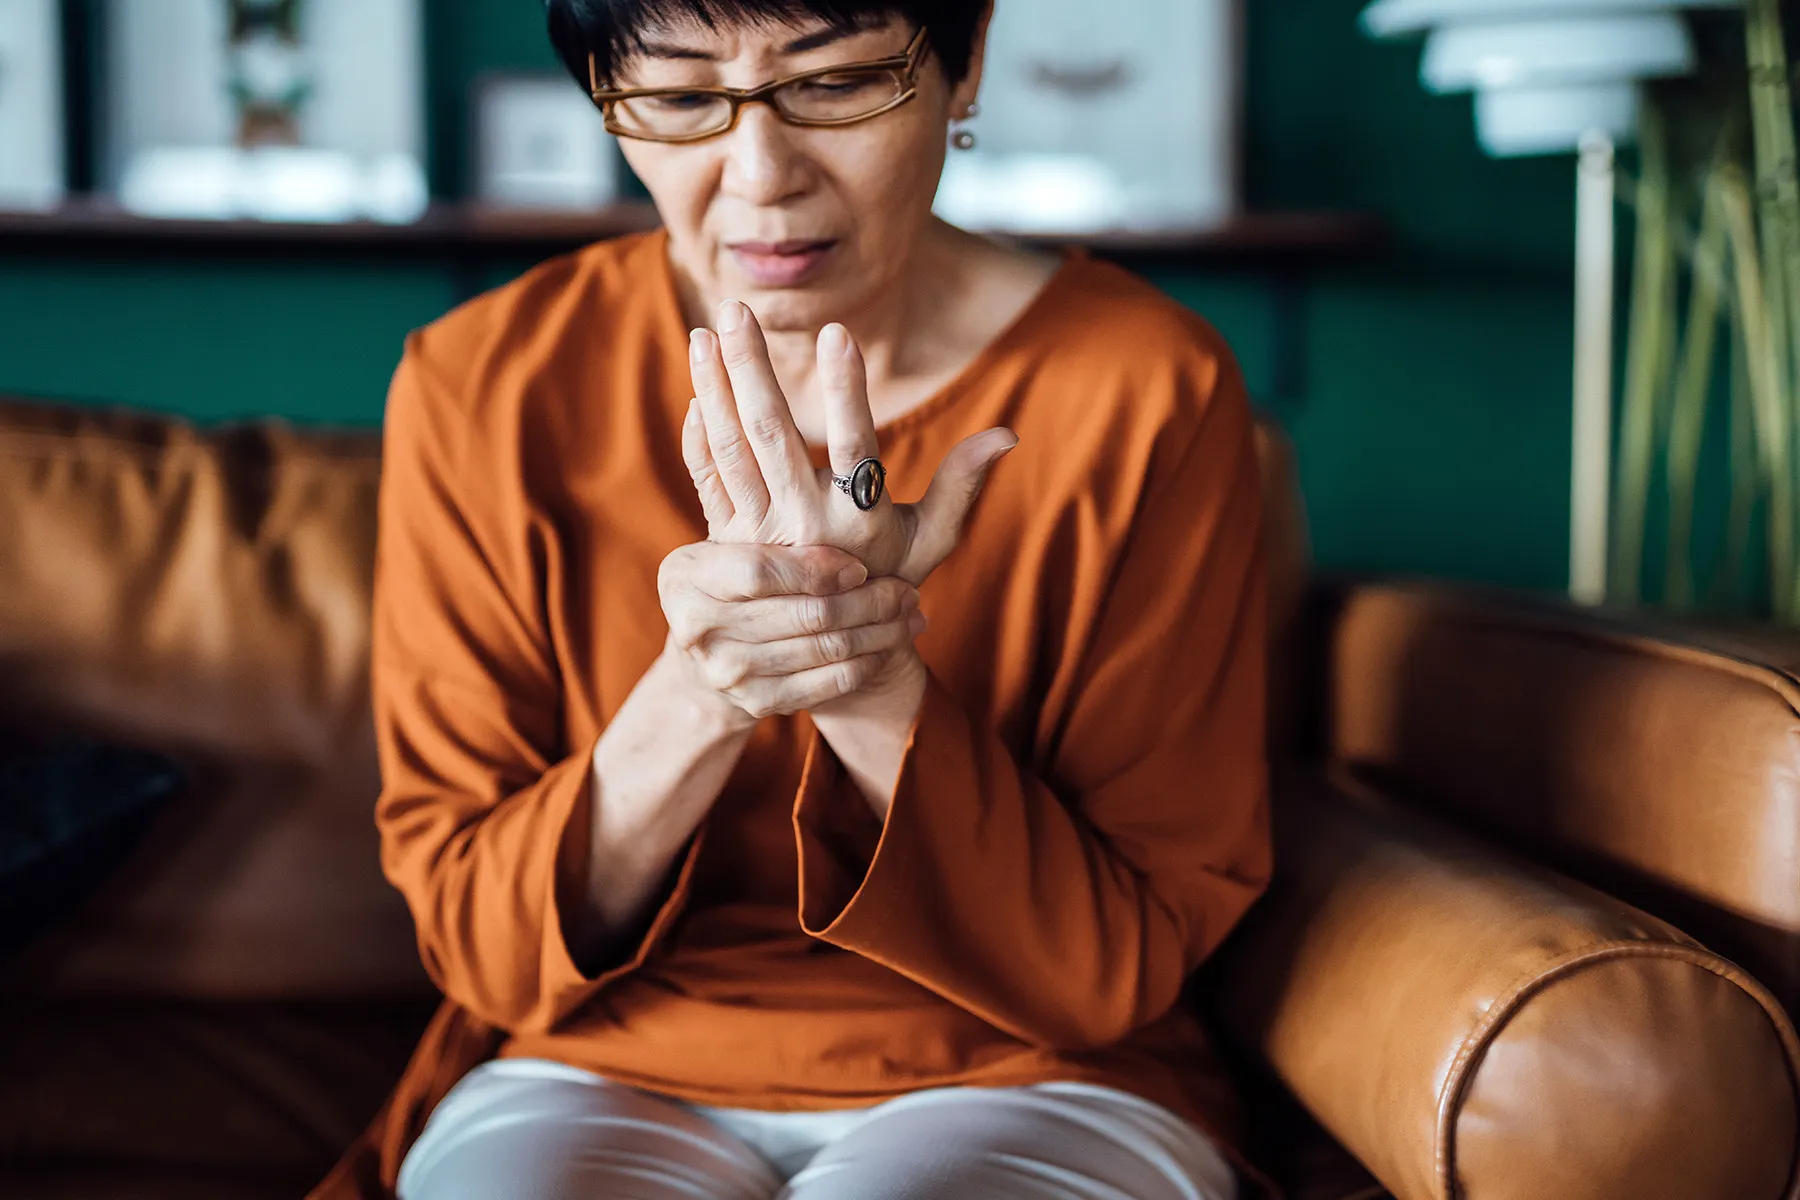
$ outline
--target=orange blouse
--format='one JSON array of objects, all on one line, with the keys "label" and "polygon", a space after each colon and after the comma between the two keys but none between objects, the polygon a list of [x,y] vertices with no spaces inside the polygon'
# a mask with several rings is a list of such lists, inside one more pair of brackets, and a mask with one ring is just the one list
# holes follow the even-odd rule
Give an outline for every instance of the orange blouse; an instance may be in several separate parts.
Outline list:
[{"label": "orange blouse", "polygon": [[560,908],[575,889],[560,846],[590,800],[593,744],[665,643],[656,579],[662,557],[707,532],[679,447],[690,386],[685,331],[662,233],[605,243],[547,264],[411,337],[387,409],[372,676],[385,785],[377,807],[385,873],[411,905],[425,966],[448,998],[382,1119],[317,1195],[382,1195],[432,1105],[459,1076],[490,1054],[555,1058],[634,1086],[699,1103],[779,1111],[860,1107],[921,1088],[1080,1080],[1119,1087],[1172,1107],[1230,1145],[1237,1133],[1229,1088],[1179,990],[1262,890],[1270,873],[1264,733],[1265,594],[1258,473],[1245,388],[1223,339],[1199,319],[1120,269],[1072,256],[1030,308],[939,395],[880,431],[895,499],[917,500],[945,452],[969,433],[1005,424],[1022,439],[983,491],[959,548],[920,591],[931,626],[918,645],[932,676],[886,822],[878,821],[805,716],[762,722],[634,952],[597,978],[584,975],[565,944]]}]

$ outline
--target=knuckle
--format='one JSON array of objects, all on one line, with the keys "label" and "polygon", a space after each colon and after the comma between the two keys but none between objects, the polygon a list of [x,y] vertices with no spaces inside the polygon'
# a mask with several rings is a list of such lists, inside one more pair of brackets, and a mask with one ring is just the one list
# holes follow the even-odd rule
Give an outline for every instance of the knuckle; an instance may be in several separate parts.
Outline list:
[{"label": "knuckle", "polygon": [[909,589],[904,582],[892,579],[883,581],[882,590],[879,599],[879,618],[884,622],[896,620],[902,615],[906,596]]},{"label": "knuckle", "polygon": [[686,546],[675,550],[666,556],[659,566],[657,580],[659,594],[665,601],[682,586],[690,555]]},{"label": "knuckle", "polygon": [[727,435],[714,449],[713,456],[716,467],[722,472],[729,472],[742,469],[752,459],[749,450],[741,438]]},{"label": "knuckle", "polygon": [[741,651],[715,650],[709,657],[708,664],[715,688],[727,692],[738,690],[746,684],[751,677],[750,665]]},{"label": "knuckle", "polygon": [[755,417],[746,424],[746,434],[754,443],[765,446],[777,445],[784,440],[786,433],[785,423],[777,416],[768,414]]},{"label": "knuckle", "polygon": [[668,614],[670,635],[677,647],[690,653],[698,649],[699,638],[691,622],[682,614]]},{"label": "knuckle", "polygon": [[819,661],[826,663],[838,662],[852,657],[854,649],[852,636],[846,631],[829,631],[817,636],[815,640],[815,648]]},{"label": "knuckle", "polygon": [[796,600],[796,620],[803,633],[817,635],[830,631],[834,623],[833,619],[834,611],[833,606],[824,598],[808,596]]},{"label": "knuckle", "polygon": [[838,696],[848,695],[860,689],[868,678],[866,660],[858,659],[838,664],[833,673],[833,682]]},{"label": "knuckle", "polygon": [[696,488],[704,489],[712,485],[719,477],[718,469],[710,459],[702,462],[689,462],[689,469],[690,478]]},{"label": "knuckle", "polygon": [[702,657],[700,661],[700,673],[707,686],[716,692],[728,693],[735,687],[728,677],[728,672],[717,659],[710,657]]},{"label": "knuckle", "polygon": [[780,581],[778,567],[770,557],[765,554],[755,556],[747,561],[744,574],[745,593],[753,597],[765,597],[778,594]]}]

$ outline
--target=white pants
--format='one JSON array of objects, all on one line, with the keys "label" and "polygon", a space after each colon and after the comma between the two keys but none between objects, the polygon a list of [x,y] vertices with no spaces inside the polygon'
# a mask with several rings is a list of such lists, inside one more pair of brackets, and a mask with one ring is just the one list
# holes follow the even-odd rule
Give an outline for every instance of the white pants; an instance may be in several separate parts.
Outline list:
[{"label": "white pants", "polygon": [[1160,1106],[1112,1089],[1063,1082],[1011,1089],[950,1088],[918,1092],[867,1109],[824,1113],[773,1113],[686,1105],[618,1085],[586,1071],[546,1060],[495,1060],[473,1070],[443,1099],[401,1167],[399,1200],[985,1200],[1232,1200],[1237,1191],[1232,1170],[1207,1136]]}]

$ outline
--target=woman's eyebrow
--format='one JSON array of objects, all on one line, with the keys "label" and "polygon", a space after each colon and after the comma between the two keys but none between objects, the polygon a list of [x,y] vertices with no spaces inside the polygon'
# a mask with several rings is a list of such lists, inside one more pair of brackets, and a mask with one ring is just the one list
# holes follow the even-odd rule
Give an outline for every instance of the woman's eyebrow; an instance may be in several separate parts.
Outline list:
[{"label": "woman's eyebrow", "polygon": [[[863,31],[851,27],[841,26],[822,29],[795,39],[781,48],[782,54],[799,54],[826,47]],[[637,48],[638,53],[651,58],[718,62],[717,56],[696,48],[672,44],[643,41]]]},{"label": "woman's eyebrow", "polygon": [[825,47],[863,32],[863,30],[847,26],[832,26],[798,38],[783,47],[783,54],[798,54]]}]

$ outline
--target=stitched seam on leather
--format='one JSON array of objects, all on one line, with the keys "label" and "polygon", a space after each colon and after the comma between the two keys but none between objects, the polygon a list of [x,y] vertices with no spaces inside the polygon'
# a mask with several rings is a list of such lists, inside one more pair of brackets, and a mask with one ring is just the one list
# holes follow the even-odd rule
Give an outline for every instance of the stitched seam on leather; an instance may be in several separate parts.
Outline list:
[{"label": "stitched seam on leather", "polygon": [[[1634,957],[1680,961],[1706,971],[1737,986],[1761,1006],[1783,1048],[1789,1081],[1796,1103],[1800,1107],[1800,1039],[1787,1015],[1766,987],[1740,967],[1702,948],[1638,941],[1616,941],[1599,945],[1539,969],[1504,992],[1478,1026],[1464,1037],[1439,1096],[1435,1158],[1440,1196],[1445,1200],[1458,1200],[1455,1178],[1455,1127],[1460,1108],[1474,1075],[1473,1064],[1527,1000],[1554,984],[1593,965]],[[1782,1200],[1800,1200],[1800,1156],[1790,1166],[1790,1179]]]}]

